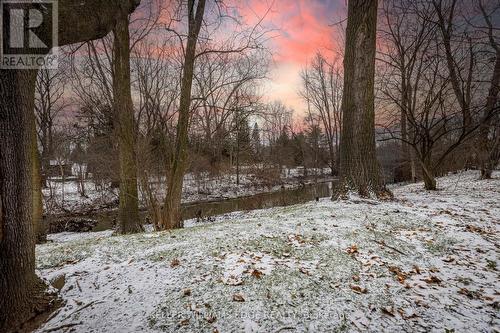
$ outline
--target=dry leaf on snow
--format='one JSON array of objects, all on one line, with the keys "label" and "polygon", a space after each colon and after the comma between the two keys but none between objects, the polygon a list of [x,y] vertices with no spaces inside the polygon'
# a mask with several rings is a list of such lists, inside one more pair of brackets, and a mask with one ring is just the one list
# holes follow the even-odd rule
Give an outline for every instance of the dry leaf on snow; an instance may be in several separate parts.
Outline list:
[{"label": "dry leaf on snow", "polygon": [[351,284],[350,287],[354,292],[358,293],[363,294],[367,293],[367,289],[358,285]]}]

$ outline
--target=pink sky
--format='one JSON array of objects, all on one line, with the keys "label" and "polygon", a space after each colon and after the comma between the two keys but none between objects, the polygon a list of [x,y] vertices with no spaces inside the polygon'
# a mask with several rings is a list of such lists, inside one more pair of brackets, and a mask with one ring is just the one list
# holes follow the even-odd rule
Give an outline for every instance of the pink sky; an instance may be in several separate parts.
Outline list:
[{"label": "pink sky", "polygon": [[245,5],[241,8],[243,16],[249,20],[263,16],[272,4],[272,8],[263,23],[267,27],[277,28],[276,37],[269,43],[274,57],[274,63],[270,76],[270,81],[264,89],[266,100],[280,99],[288,106],[294,108],[297,113],[304,114],[306,105],[300,98],[298,94],[300,87],[300,71],[314,55],[319,50],[332,50],[335,40],[335,29],[329,25],[346,17],[346,0],[246,0]]}]

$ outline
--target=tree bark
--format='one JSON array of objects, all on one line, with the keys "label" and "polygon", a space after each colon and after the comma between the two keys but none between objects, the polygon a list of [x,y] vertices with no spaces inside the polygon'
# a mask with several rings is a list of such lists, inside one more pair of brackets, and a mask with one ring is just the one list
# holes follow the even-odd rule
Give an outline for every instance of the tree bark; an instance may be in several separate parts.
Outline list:
[{"label": "tree bark", "polygon": [[183,180],[187,162],[188,132],[191,102],[191,94],[197,41],[203,19],[205,7],[205,0],[198,0],[195,13],[195,0],[188,0],[188,12],[189,30],[184,62],[181,86],[179,110],[177,128],[176,145],[174,157],[169,177],[167,192],[164,205],[161,225],[163,229],[182,228],[183,224],[181,218],[181,203]]},{"label": "tree bark", "polygon": [[[50,304],[45,293],[46,285],[35,275],[35,237],[33,221],[33,157],[32,124],[34,113],[34,98],[36,70],[0,70],[0,144],[0,322],[0,332],[22,331],[24,323],[46,309]],[[139,3],[135,0],[60,0],[59,5],[59,46],[103,37],[114,27],[118,8],[127,8],[130,13]],[[39,31],[40,35],[46,34],[46,41],[51,31]]]},{"label": "tree bark", "polygon": [[497,138],[489,139],[491,124],[498,126],[495,122],[494,116],[492,116],[495,112],[495,108],[498,101],[498,95],[500,91],[500,47],[496,51],[496,58],[495,65],[492,77],[490,81],[490,86],[488,94],[487,101],[484,113],[484,119],[480,127],[480,148],[481,170],[481,179],[491,179],[493,170],[498,162],[498,155],[497,151],[499,148],[500,140]]},{"label": "tree bark", "polygon": [[113,76],[114,114],[119,143],[120,179],[119,223],[117,232],[123,234],[135,233],[143,230],[139,218],[136,154],[136,140],[134,111],[131,93],[130,62],[130,45],[128,12],[123,12],[119,19],[113,31],[114,37],[113,62]]},{"label": "tree bark", "polygon": [[0,86],[0,143],[0,198],[1,203],[0,222],[0,310],[0,331],[8,331],[19,326],[27,315],[31,316],[33,308],[37,306],[37,302],[44,289],[43,285],[35,274],[35,237],[33,221],[32,178],[32,119],[34,104],[33,98],[16,98],[16,96],[34,96],[35,70],[16,71],[0,70],[1,75]]},{"label": "tree bark", "polygon": [[400,167],[402,171],[402,180],[405,181],[412,179],[412,174],[410,156],[410,148],[407,142],[408,140],[408,123],[407,119],[408,97],[408,88],[404,71],[402,71],[401,98],[401,111],[400,116],[401,136],[402,140],[401,145],[401,155],[400,157],[401,163]]},{"label": "tree bark", "polygon": [[424,183],[425,189],[428,190],[433,191],[437,190],[437,184],[432,166],[431,167],[431,163],[430,156],[429,158],[425,158],[425,159],[422,164],[422,172]]},{"label": "tree bark", "polygon": [[344,62],[344,92],[342,100],[343,120],[341,139],[340,186],[334,198],[345,197],[350,191],[354,191],[365,197],[374,194],[378,197],[384,197],[391,193],[386,189],[381,177],[376,156],[374,114],[374,84],[377,14],[377,0],[350,0],[348,6],[348,18],[346,40],[346,46]]},{"label": "tree bark", "polygon": [[31,142],[32,164],[32,177],[33,199],[33,222],[36,242],[41,243],[46,241],[46,232],[45,227],[43,224],[43,206],[42,187],[41,170],[40,155],[38,149],[38,142],[36,132],[36,127],[34,113],[30,121],[31,128]]}]

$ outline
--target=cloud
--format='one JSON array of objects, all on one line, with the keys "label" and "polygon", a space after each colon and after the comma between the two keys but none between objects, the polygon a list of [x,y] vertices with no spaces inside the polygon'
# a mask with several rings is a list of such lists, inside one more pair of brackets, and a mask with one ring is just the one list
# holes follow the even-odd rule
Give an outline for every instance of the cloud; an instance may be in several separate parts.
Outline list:
[{"label": "cloud", "polygon": [[288,62],[303,64],[314,55],[315,52],[320,49],[330,49],[334,47],[334,29],[329,25],[338,20],[343,10],[342,0],[297,0],[293,1],[289,0],[247,0],[245,5],[241,7],[240,12],[244,18],[251,21],[263,17],[269,9],[272,6],[263,23],[263,24],[273,28],[278,29],[276,38],[273,39],[272,46],[275,52],[277,61]]},{"label": "cloud", "polygon": [[339,38],[331,24],[336,22],[345,17],[345,0],[247,0],[239,6],[238,11],[247,22],[254,23],[265,16],[262,24],[268,28],[277,29],[276,37],[272,39],[269,45],[274,56],[275,65],[271,75],[271,81],[268,86],[266,99],[270,100],[279,99],[300,113],[305,112],[305,105],[298,95],[300,87],[300,71],[314,55],[319,50],[334,52],[336,43]]}]

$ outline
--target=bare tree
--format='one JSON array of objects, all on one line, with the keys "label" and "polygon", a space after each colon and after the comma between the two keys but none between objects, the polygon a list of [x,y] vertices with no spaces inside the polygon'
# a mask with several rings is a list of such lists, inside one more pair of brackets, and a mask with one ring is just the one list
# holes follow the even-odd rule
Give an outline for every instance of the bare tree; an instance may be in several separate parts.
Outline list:
[{"label": "bare tree", "polygon": [[288,141],[290,137],[292,127],[293,111],[285,106],[281,101],[274,101],[267,104],[261,114],[263,120],[262,133],[269,147],[266,158],[266,160],[276,164],[281,175],[283,166],[287,165],[290,157],[288,153]]},{"label": "bare tree", "polygon": [[[488,42],[486,43],[493,52],[493,67],[491,71],[488,92],[486,98],[486,102],[474,100],[475,95],[474,86],[481,86],[481,80],[474,80],[477,75],[479,58],[481,52],[477,49],[480,45],[473,40],[477,38],[477,32],[474,26],[473,19],[470,15],[463,14],[471,10],[470,4],[455,0],[446,1],[440,0],[431,0],[437,17],[437,26],[441,34],[443,47],[450,79],[456,99],[462,111],[464,127],[464,132],[476,129],[478,124],[480,128],[479,157],[482,168],[481,178],[491,178],[491,170],[498,161],[498,137],[493,137],[499,133],[494,121],[498,116],[498,108],[496,104],[498,96],[498,79],[500,68],[498,37],[492,32],[498,29],[492,25],[491,17],[499,7],[498,3],[491,8],[490,14],[487,13],[482,1],[477,3],[486,25],[481,32],[486,32]],[[474,117],[479,114],[478,109],[484,109],[482,115]],[[464,15],[469,24],[462,24]],[[489,139],[491,133],[493,140]]]},{"label": "bare tree", "polygon": [[375,144],[374,84],[377,16],[377,9],[378,1],[355,1],[349,1],[348,8],[348,16],[344,65],[344,88],[342,101],[343,119],[340,147],[340,187],[334,197],[343,197],[350,191],[355,191],[362,196],[369,196],[374,193],[377,197],[384,197],[389,193],[386,189],[380,174],[379,167],[376,157]]},{"label": "bare tree", "polygon": [[175,153],[169,177],[167,192],[164,204],[164,208],[161,225],[164,229],[168,229],[182,227],[182,223],[180,214],[180,210],[183,180],[187,159],[188,130],[189,122],[189,114],[191,107],[191,91],[193,80],[194,70],[194,66],[196,55],[196,47],[198,42],[198,38],[203,21],[206,1],[204,0],[199,0],[196,5],[194,0],[188,0],[187,8],[188,14],[188,36],[185,54],[181,84]]},{"label": "bare tree", "polygon": [[[145,40],[135,47],[132,62],[135,78],[133,85],[138,99],[137,124],[138,142],[137,155],[139,168],[138,173],[140,181],[140,188],[145,206],[148,207],[150,217],[156,229],[160,229],[161,212],[160,189],[166,188],[165,173],[165,167],[173,154],[173,143],[175,139],[175,118],[177,114],[177,109],[179,94],[180,77],[177,63],[166,50],[172,50],[172,44],[169,40],[164,43],[159,54],[154,39],[152,42]],[[156,182],[153,181],[153,175],[156,175]]]},{"label": "bare tree", "polygon": [[301,94],[308,104],[308,111],[313,112],[318,114],[322,124],[328,146],[330,160],[329,162],[332,175],[338,170],[338,164],[340,145],[339,145],[342,120],[341,104],[342,100],[342,82],[343,78],[341,72],[337,67],[336,60],[329,64],[321,53],[317,53],[309,68],[307,68],[301,73],[303,88]]},{"label": "bare tree", "polygon": [[[460,147],[472,151],[471,140],[477,133],[478,128],[492,117],[495,111],[493,107],[481,114],[484,93],[486,89],[482,81],[489,67],[479,65],[481,50],[472,41],[472,36],[477,36],[477,32],[466,25],[460,25],[462,30],[458,31],[456,27],[457,1],[446,2],[432,1],[417,2],[400,0],[385,2],[383,8],[384,20],[382,24],[381,35],[385,42],[384,49],[379,52],[381,62],[387,65],[387,74],[381,78],[381,91],[383,95],[386,122],[385,127],[389,136],[384,139],[396,139],[402,142],[404,154],[417,162],[421,168],[426,189],[432,190],[436,189],[436,174],[443,169],[445,161]],[[472,153],[464,157],[465,166],[472,162]],[[399,111],[399,116],[393,113]]]},{"label": "bare tree", "polygon": [[[402,141],[402,151],[401,155],[403,180],[416,180],[416,154],[421,157],[425,156],[424,150],[430,154],[429,147],[420,149],[416,145],[436,142],[429,140],[422,141],[419,136],[424,135],[428,139],[433,139],[430,131],[435,125],[432,120],[423,124],[418,123],[420,119],[424,120],[429,119],[418,114],[422,109],[427,116],[434,103],[419,104],[422,100],[419,90],[426,83],[423,71],[431,66],[431,62],[425,63],[425,59],[429,54],[429,50],[436,37],[436,29],[431,19],[432,9],[430,5],[421,4],[417,6],[414,2],[401,0],[386,1],[382,7],[381,39],[385,41],[383,50],[379,50],[379,60],[388,66],[387,74],[382,76],[381,92],[389,110],[394,106],[399,115],[384,116],[391,120],[392,134],[397,123],[398,133],[397,137]],[[424,171],[423,173],[429,184],[432,188],[433,177]],[[422,168],[429,171],[430,158],[426,157],[419,161],[427,160],[427,165]],[[438,101],[430,96],[423,101]],[[439,76],[430,76],[432,80],[437,80]],[[432,82],[429,86],[436,88]]]},{"label": "bare tree", "polygon": [[50,161],[53,151],[53,133],[56,122],[56,118],[60,115],[62,110],[69,105],[65,95],[65,86],[67,82],[67,76],[65,75],[66,65],[64,61],[60,61],[59,69],[39,69],[35,89],[35,110],[37,130],[37,136],[41,146],[41,158],[42,174],[44,186],[46,186],[45,180]]},{"label": "bare tree", "polygon": [[120,198],[119,221],[118,232],[123,234],[134,233],[142,231],[139,217],[136,149],[136,129],[134,115],[134,107],[132,102],[130,68],[130,47],[129,20],[127,11],[122,11],[113,30],[114,39],[112,64],[113,68],[113,82],[114,114],[119,145],[120,177]]},{"label": "bare tree", "polygon": [[[188,165],[188,142],[190,118],[195,107],[200,105],[200,100],[192,98],[193,79],[195,74],[195,63],[200,61],[205,56],[211,54],[239,54],[252,49],[262,49],[262,40],[267,32],[260,27],[261,20],[254,26],[247,30],[241,23],[230,16],[230,10],[223,1],[213,1],[210,6],[206,6],[206,0],[194,1],[188,0],[186,9],[182,0],[178,13],[182,17],[176,21],[181,23],[187,16],[187,38],[170,27],[166,29],[179,38],[182,46],[182,74],[177,122],[175,151],[169,167],[168,184],[162,217],[162,228],[171,228],[182,227],[180,208],[184,173]],[[212,39],[211,35],[217,35],[224,24],[228,22],[228,18],[236,26],[244,29],[236,31],[225,40],[222,47],[220,39]],[[205,7],[210,8],[210,16],[205,16]],[[203,25],[203,33],[200,39],[200,32]]]},{"label": "bare tree", "polygon": [[489,84],[488,94],[483,116],[483,121],[480,128],[479,139],[479,145],[481,168],[481,179],[489,179],[492,175],[492,171],[498,164],[500,160],[500,121],[498,99],[500,91],[500,45],[498,33],[500,29],[498,19],[495,21],[493,18],[496,13],[497,17],[500,9],[500,3],[497,2],[492,8],[487,8],[481,0],[477,3],[484,20],[485,27],[481,27],[487,38],[487,44],[492,49],[493,53],[492,59],[493,67]]}]

